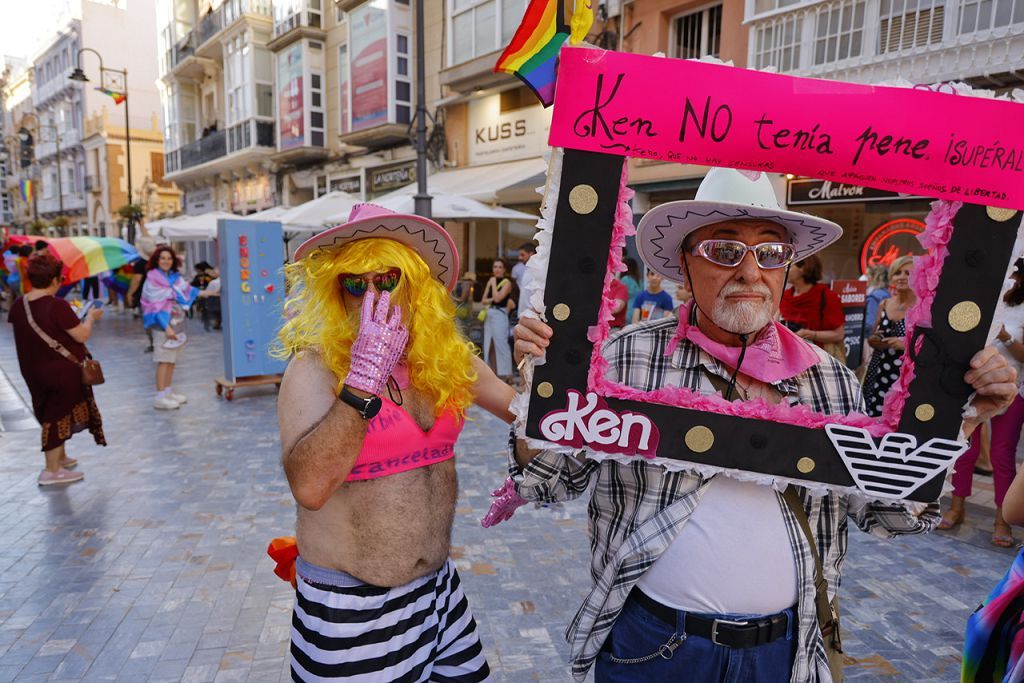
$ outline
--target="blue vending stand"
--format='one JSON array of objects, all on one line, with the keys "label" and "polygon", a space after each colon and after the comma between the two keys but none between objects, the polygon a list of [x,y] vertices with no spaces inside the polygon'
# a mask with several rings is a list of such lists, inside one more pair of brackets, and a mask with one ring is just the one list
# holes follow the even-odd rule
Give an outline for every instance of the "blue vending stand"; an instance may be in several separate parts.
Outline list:
[{"label": "blue vending stand", "polygon": [[221,280],[221,301],[224,350],[225,376],[216,380],[216,393],[232,401],[236,387],[269,384],[279,385],[286,365],[285,361],[272,358],[268,352],[281,324],[285,292],[282,268],[285,258],[282,225],[278,222],[249,221],[242,219],[219,219],[218,224],[219,265]]}]

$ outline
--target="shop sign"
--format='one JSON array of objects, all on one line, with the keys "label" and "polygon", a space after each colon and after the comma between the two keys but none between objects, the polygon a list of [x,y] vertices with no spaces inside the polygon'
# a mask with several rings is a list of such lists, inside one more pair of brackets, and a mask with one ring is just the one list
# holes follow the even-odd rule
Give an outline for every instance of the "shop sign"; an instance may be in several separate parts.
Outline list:
[{"label": "shop sign", "polygon": [[796,179],[788,181],[788,193],[787,204],[791,206],[855,202],[887,201],[920,198],[919,196],[827,180],[803,179]]},{"label": "shop sign", "polygon": [[869,267],[877,265],[889,266],[898,258],[902,256],[923,254],[925,250],[917,240],[917,236],[925,230],[925,224],[917,219],[902,218],[889,221],[881,225],[871,232],[861,248],[860,261],[860,268],[862,273],[866,273]]},{"label": "shop sign", "polygon": [[259,210],[273,205],[269,176],[265,175],[239,180],[232,184],[232,195],[231,210],[235,212]]},{"label": "shop sign", "polygon": [[843,342],[845,347],[848,367],[855,370],[861,363],[863,348],[864,320],[866,305],[866,296],[867,282],[858,280],[832,280],[831,289],[839,296],[844,314],[844,337]]},{"label": "shop sign", "polygon": [[383,168],[372,169],[368,171],[369,177],[369,188],[372,193],[377,194],[402,187],[416,181],[416,171],[414,161],[405,164]]},{"label": "shop sign", "polygon": [[342,178],[334,178],[329,181],[329,191],[342,191],[357,197],[361,197],[362,193],[362,181],[361,176],[356,175]]},{"label": "shop sign", "polygon": [[469,102],[468,156],[470,164],[487,164],[540,156],[546,151],[551,123],[551,110],[538,105],[504,112],[500,111],[500,95],[494,95]]},{"label": "shop sign", "polygon": [[185,213],[189,215],[199,215],[213,210],[213,187],[204,187],[192,190],[187,190],[185,194]]}]

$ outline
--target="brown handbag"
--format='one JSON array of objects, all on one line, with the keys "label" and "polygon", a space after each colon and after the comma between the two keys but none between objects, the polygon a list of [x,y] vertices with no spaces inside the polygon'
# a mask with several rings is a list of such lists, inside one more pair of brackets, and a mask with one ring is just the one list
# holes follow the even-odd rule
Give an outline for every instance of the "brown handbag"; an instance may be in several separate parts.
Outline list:
[{"label": "brown handbag", "polygon": [[35,322],[27,299],[22,298],[23,303],[29,324],[36,333],[49,347],[80,367],[82,384],[88,386],[102,385],[105,381],[100,363],[87,353],[86,358],[80,361],[62,345],[44,332]]}]

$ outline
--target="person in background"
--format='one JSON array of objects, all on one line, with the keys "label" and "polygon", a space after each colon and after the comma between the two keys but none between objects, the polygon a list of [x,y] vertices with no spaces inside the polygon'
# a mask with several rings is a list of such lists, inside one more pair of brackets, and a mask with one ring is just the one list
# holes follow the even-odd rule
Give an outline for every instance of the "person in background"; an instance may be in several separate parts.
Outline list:
[{"label": "person in background", "polygon": [[[140,303],[142,288],[146,275],[149,258],[157,247],[155,239],[149,236],[140,236],[134,243],[139,256],[130,263],[132,274],[128,290],[125,297],[127,306],[135,311],[135,317],[141,317]],[[145,328],[148,340],[148,345],[144,352],[150,353],[155,351],[152,330]]]},{"label": "person in background", "polygon": [[456,323],[462,333],[466,335],[466,326],[472,312],[473,300],[473,293],[476,283],[476,274],[471,271],[467,271],[459,281],[455,285],[450,295],[451,299],[455,306]]},{"label": "person in background", "polygon": [[185,321],[184,309],[192,305],[199,292],[180,275],[177,255],[171,247],[165,245],[157,248],[150,257],[141,299],[144,326],[148,329],[159,330],[164,333],[156,336],[158,342],[154,351],[154,362],[156,366],[156,393],[153,406],[159,410],[175,410],[188,401],[186,397],[173,391],[173,375],[180,350],[182,333],[174,328]]},{"label": "person in background", "polygon": [[629,301],[628,291],[626,285],[618,279],[613,278],[609,282],[609,296],[613,301],[612,313],[614,317],[610,323],[610,327],[614,329],[623,328],[626,324],[626,311]]},{"label": "person in background", "polygon": [[518,262],[512,267],[511,276],[519,288],[523,289],[523,278],[526,271],[526,265],[529,260],[536,252],[536,246],[531,242],[526,242],[520,246],[518,254]]},{"label": "person in background", "polygon": [[[991,431],[990,452],[996,504],[994,527],[990,542],[997,547],[1009,548],[1015,545],[1011,527],[1003,517],[1002,504],[1016,475],[1016,452],[1024,419],[1024,398],[1018,393],[1007,411],[990,420]],[[1011,278],[1014,283],[1002,299],[1006,305],[1002,310],[1001,325],[997,335],[998,347],[1010,366],[1017,370],[1019,384],[1024,373],[1024,305],[1024,259],[1017,258]],[[978,429],[973,436],[970,447],[956,462],[953,475],[953,492],[951,506],[944,514],[938,528],[944,530],[954,528],[963,522],[965,515],[965,503],[972,491],[973,476],[980,451],[980,434]]]},{"label": "person in background", "polygon": [[41,427],[41,444],[46,464],[37,481],[40,486],[69,484],[83,479],[83,473],[71,471],[79,463],[66,454],[65,443],[75,433],[88,429],[98,445],[106,445],[100,413],[90,386],[83,385],[80,365],[50,346],[40,335],[36,327],[80,362],[89,355],[84,343],[90,338],[94,324],[103,314],[102,308],[92,308],[81,321],[68,302],[55,296],[62,283],[63,263],[47,251],[41,251],[29,260],[27,274],[33,289],[13,304],[8,321],[13,325],[16,350],[22,375],[31,395],[34,414]]},{"label": "person in background", "polygon": [[494,260],[492,267],[492,277],[487,281],[481,302],[485,307],[483,361],[489,363],[493,344],[495,363],[495,373],[504,380],[512,376],[512,360],[509,339],[510,330],[508,305],[513,292],[513,281],[507,275],[507,266],[504,260],[499,258]]},{"label": "person in background", "polygon": [[34,253],[42,252],[43,251],[47,251],[49,247],[48,243],[44,240],[37,240],[34,245]]},{"label": "person in background", "polygon": [[837,294],[820,281],[822,276],[822,262],[816,254],[792,264],[789,277],[793,285],[785,290],[780,305],[780,314],[784,324],[803,338],[819,346],[842,362],[846,360],[844,342],[844,315],[841,302]]},{"label": "person in background", "polygon": [[195,275],[191,281],[191,285],[196,288],[201,290],[205,289],[207,285],[213,278],[210,272],[213,268],[207,261],[200,261],[195,266]]},{"label": "person in background", "polygon": [[868,414],[875,417],[881,416],[885,395],[898,378],[905,349],[904,340],[906,333],[904,319],[907,311],[916,301],[916,296],[910,286],[909,279],[912,266],[912,257],[908,255],[896,259],[889,267],[889,280],[895,294],[881,303],[872,334],[867,340],[873,351],[863,387],[864,400]]},{"label": "person in background", "polygon": [[878,308],[882,301],[890,297],[888,272],[888,268],[883,265],[875,265],[868,268],[868,279],[864,321],[866,326],[873,324],[877,317]]},{"label": "person in background", "polygon": [[82,284],[82,300],[99,299],[100,293],[99,280],[99,276],[91,276],[83,279]]},{"label": "person in background", "polygon": [[16,263],[19,275],[20,290],[19,295],[27,294],[32,288],[31,282],[27,276],[28,259],[35,253],[35,249],[30,245],[21,245],[18,251],[18,256]]},{"label": "person in background", "polygon": [[662,289],[663,277],[658,273],[650,269],[647,276],[647,289],[636,296],[633,302],[633,312],[632,323],[650,320],[656,320],[670,315],[674,309],[674,302],[671,296]]},{"label": "person in background", "polygon": [[621,274],[619,280],[627,287],[627,305],[625,313],[625,320],[630,324],[633,320],[633,302],[643,289],[640,284],[640,277],[639,268],[636,259],[629,257],[625,257],[622,261],[626,267],[626,271]]},{"label": "person in background", "polygon": [[199,293],[198,298],[202,302],[201,317],[205,332],[221,329],[221,281],[218,268],[210,266],[206,272],[210,279]]}]

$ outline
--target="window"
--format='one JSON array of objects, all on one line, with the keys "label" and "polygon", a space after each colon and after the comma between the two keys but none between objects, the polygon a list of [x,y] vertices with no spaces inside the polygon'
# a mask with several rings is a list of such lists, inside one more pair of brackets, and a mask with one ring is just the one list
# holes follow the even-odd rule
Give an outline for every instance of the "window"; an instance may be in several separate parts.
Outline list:
[{"label": "window", "polygon": [[800,65],[800,47],[799,43],[803,26],[803,16],[781,16],[776,19],[758,27],[755,40],[755,61],[757,69],[762,69],[772,66],[783,72],[795,69]]},{"label": "window", "polygon": [[270,119],[274,117],[273,54],[265,48],[253,46],[255,91],[256,101],[256,116]]},{"label": "window", "polygon": [[773,11],[798,4],[803,0],[755,0],[755,7],[754,11],[755,15]]},{"label": "window", "polygon": [[943,0],[880,0],[879,50],[880,54],[940,43],[942,39],[945,7]]},{"label": "window", "polygon": [[402,34],[396,34],[395,62],[405,61],[405,73],[403,74],[396,63],[395,94],[395,122],[401,124],[407,124],[411,122],[412,103],[411,82],[408,72],[408,65],[410,54],[410,40],[408,35]]},{"label": "window", "polygon": [[862,50],[865,9],[865,2],[857,2],[852,4],[832,4],[821,6],[816,15],[816,30],[814,64],[819,65],[861,56]]},{"label": "window", "polygon": [[335,20],[336,24],[340,24],[346,21],[347,17],[347,12],[338,6],[335,6]]},{"label": "window", "polygon": [[722,19],[722,6],[718,5],[696,12],[686,14],[675,19],[672,24],[672,35],[671,56],[683,59],[698,59],[705,56],[719,57]]},{"label": "window", "polygon": [[244,34],[240,34],[227,41],[225,48],[224,73],[224,83],[226,99],[226,124],[228,128],[251,117],[250,104],[250,94],[252,90],[252,66],[250,62],[251,47]]},{"label": "window", "polygon": [[[325,143],[325,134],[322,77],[320,73],[311,72],[310,77],[310,144],[314,147],[323,147]],[[319,44],[311,43],[311,47]]]},{"label": "window", "polygon": [[349,88],[349,68],[348,45],[344,44],[339,47],[339,130],[341,134],[345,134],[349,132],[350,128],[349,115],[349,101],[350,97]]},{"label": "window", "polygon": [[960,11],[958,19],[958,33],[965,34],[988,30],[995,28],[1024,23],[1024,0],[963,0],[960,6]]},{"label": "window", "polygon": [[450,64],[459,64],[489,53],[508,43],[521,22],[525,12],[526,0],[449,0],[449,34],[451,35]]},{"label": "window", "polygon": [[316,181],[315,196],[319,197],[327,193],[327,175],[321,175],[316,177]]}]

